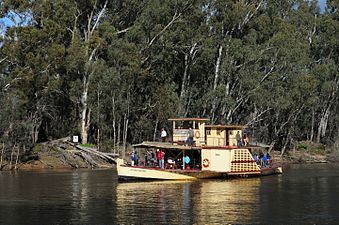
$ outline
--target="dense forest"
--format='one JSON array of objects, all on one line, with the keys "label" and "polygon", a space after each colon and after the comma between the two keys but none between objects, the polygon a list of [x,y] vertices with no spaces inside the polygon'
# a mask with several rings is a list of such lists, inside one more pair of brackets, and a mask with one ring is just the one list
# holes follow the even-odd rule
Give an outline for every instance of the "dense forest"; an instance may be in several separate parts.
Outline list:
[{"label": "dense forest", "polygon": [[2,0],[0,4],[0,18],[12,19],[13,26],[7,27],[0,40],[0,141],[9,151],[13,145],[31,146],[37,143],[78,134],[83,144],[88,142],[108,146],[112,149],[145,140],[157,140],[161,126],[170,131],[171,124],[166,119],[173,117],[197,117],[210,118],[212,124],[241,124],[250,126],[252,138],[271,145],[283,152],[288,151],[300,140],[332,145],[339,139],[339,0],[328,0],[325,9],[320,11],[318,1],[291,0],[65,0]]}]

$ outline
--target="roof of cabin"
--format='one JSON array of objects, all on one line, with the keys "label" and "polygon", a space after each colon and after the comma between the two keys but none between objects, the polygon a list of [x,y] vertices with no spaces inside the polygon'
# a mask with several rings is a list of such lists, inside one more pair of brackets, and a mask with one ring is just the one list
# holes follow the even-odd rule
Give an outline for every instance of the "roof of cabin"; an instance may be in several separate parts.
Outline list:
[{"label": "roof of cabin", "polygon": [[167,120],[171,121],[209,121],[209,119],[205,118],[171,118]]},{"label": "roof of cabin", "polygon": [[182,145],[175,145],[169,142],[157,142],[145,141],[139,144],[134,144],[133,147],[138,148],[152,148],[150,147],[165,149],[174,149],[183,150],[198,149],[202,149],[199,147],[194,147]]},{"label": "roof of cabin", "polygon": [[236,128],[240,129],[247,128],[247,126],[245,125],[205,125],[205,128],[229,128],[238,129]]}]

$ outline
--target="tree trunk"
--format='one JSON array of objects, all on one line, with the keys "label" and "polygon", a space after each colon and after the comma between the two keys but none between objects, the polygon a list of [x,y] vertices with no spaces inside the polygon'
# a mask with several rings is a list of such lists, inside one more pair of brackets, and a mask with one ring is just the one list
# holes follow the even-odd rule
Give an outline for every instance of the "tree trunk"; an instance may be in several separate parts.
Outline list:
[{"label": "tree trunk", "polygon": [[88,133],[90,118],[90,109],[88,109],[88,87],[89,83],[88,83],[86,78],[84,76],[83,86],[83,90],[81,100],[81,141],[84,144],[86,144],[88,140]]},{"label": "tree trunk", "polygon": [[121,131],[122,133],[121,128],[121,118],[117,121],[120,121],[118,123],[118,127],[117,132],[118,130],[117,139],[117,146],[118,148],[121,146],[119,146],[121,142]]},{"label": "tree trunk", "polygon": [[15,165],[14,169],[17,169],[17,166],[19,158],[20,150],[19,145],[17,148],[17,154],[16,158]]},{"label": "tree trunk", "polygon": [[[217,56],[215,68],[214,75],[213,90],[215,91],[218,85],[218,81],[219,77],[220,67],[222,58],[223,48],[222,44],[220,44],[218,50],[218,56]],[[211,112],[212,113],[211,118],[212,123],[214,123],[215,119],[216,105],[216,100],[213,100]]]},{"label": "tree trunk", "polygon": [[122,156],[125,157],[126,150],[127,144],[127,140],[128,124],[129,122],[128,117],[128,113],[125,113],[124,116],[124,124],[123,139],[123,149]]},{"label": "tree trunk", "polygon": [[289,130],[286,137],[283,147],[281,153],[281,155],[284,155],[285,152],[288,144],[289,142],[289,141],[291,130]]},{"label": "tree trunk", "polygon": [[328,122],[330,111],[331,104],[329,104],[326,109],[321,118],[319,123],[317,137],[317,143],[320,143],[321,139],[321,138],[325,136]]},{"label": "tree trunk", "polygon": [[[81,104],[80,111],[81,135],[82,143],[87,143],[88,139],[88,131],[90,123],[90,115],[91,111],[88,106],[88,94],[89,90],[88,88],[90,83],[91,77],[95,71],[94,65],[96,61],[96,52],[100,44],[98,43],[96,47],[92,49],[89,47],[92,40],[93,34],[98,28],[98,24],[100,20],[104,15],[108,2],[108,0],[106,0],[101,10],[97,14],[96,12],[98,9],[97,1],[96,0],[92,10],[87,16],[88,20],[87,23],[87,27],[83,31],[84,37],[84,41],[86,45],[86,53],[87,61],[85,64],[85,71],[82,75],[83,84],[82,95],[80,101],[80,106]],[[76,24],[78,20],[78,16],[75,16],[75,28],[74,33],[76,29]]]},{"label": "tree trunk", "polygon": [[42,123],[41,115],[40,117],[39,114],[39,109],[36,109],[36,111],[28,117],[28,120],[32,123],[31,134],[31,139],[33,144],[37,143],[39,134],[39,130]]},{"label": "tree trunk", "polygon": [[187,96],[190,78],[190,66],[195,57],[197,51],[196,48],[198,43],[194,43],[191,47],[189,53],[185,53],[184,66],[184,71],[181,88],[180,97],[180,102],[181,104],[179,106],[178,114],[184,117],[186,117],[188,113],[188,110],[186,106],[188,105],[188,96]]},{"label": "tree trunk", "polygon": [[272,150],[274,146],[276,141],[275,140],[271,142],[270,145],[269,150],[268,148],[268,152],[269,154]]},{"label": "tree trunk", "polygon": [[100,150],[100,92],[98,89],[97,94],[97,127],[98,125],[97,130],[97,148],[99,152]]},{"label": "tree trunk", "polygon": [[153,141],[157,140],[156,139],[156,134],[158,129],[158,125],[159,121],[157,116],[157,118],[155,124],[153,136]]},{"label": "tree trunk", "polygon": [[9,168],[11,171],[12,167],[12,163],[14,151],[16,144],[14,144],[14,145],[11,152],[10,161]]},{"label": "tree trunk", "polygon": [[125,157],[127,144],[128,129],[129,121],[130,105],[130,93],[128,90],[127,101],[127,111],[124,116],[124,123],[123,140],[123,149],[122,156]]},{"label": "tree trunk", "polygon": [[315,111],[313,107],[312,109],[312,113],[311,128],[310,137],[309,139],[312,143],[314,136],[314,131],[315,117]]},{"label": "tree trunk", "polygon": [[114,153],[116,153],[117,143],[116,125],[115,109],[115,97],[112,93],[112,121],[113,137],[113,145]]},{"label": "tree trunk", "polygon": [[0,171],[2,169],[3,157],[5,147],[4,143],[3,143],[1,155],[0,162]]}]

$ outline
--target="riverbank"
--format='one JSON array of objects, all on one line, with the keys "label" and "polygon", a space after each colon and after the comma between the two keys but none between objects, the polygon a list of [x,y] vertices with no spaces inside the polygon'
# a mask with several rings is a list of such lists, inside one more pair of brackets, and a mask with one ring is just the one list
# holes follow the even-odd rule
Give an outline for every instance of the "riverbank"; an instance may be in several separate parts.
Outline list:
[{"label": "riverbank", "polygon": [[105,157],[105,153],[99,154],[97,152],[94,148],[91,152],[90,148],[85,148],[81,149],[77,146],[69,142],[67,138],[64,139],[54,140],[49,142],[41,143],[36,145],[31,149],[26,152],[21,153],[20,157],[17,158],[14,152],[10,157],[8,156],[2,161],[1,170],[11,170],[15,169],[22,170],[47,169],[63,169],[86,168],[112,168],[113,164],[113,160],[108,159],[109,156]]},{"label": "riverbank", "polygon": [[300,142],[296,144],[294,149],[287,152],[281,156],[281,151],[272,151],[273,158],[280,162],[284,164],[297,164],[320,163],[339,163],[339,144],[336,144],[330,147],[320,144],[309,142]]},{"label": "riverbank", "polygon": [[[112,161],[91,153],[91,151],[83,151],[71,143],[66,139],[61,139],[39,144],[21,156],[16,164],[15,156],[14,154],[11,164],[10,160],[3,160],[2,165],[2,170],[7,170],[16,169],[23,170],[46,169],[63,169],[86,168],[112,168],[114,165]],[[298,164],[321,163],[339,163],[339,149],[335,148],[330,149],[323,146],[317,145],[310,143],[299,143],[298,148],[287,152],[282,157],[280,151],[271,151],[270,154],[274,162],[284,164]]]}]

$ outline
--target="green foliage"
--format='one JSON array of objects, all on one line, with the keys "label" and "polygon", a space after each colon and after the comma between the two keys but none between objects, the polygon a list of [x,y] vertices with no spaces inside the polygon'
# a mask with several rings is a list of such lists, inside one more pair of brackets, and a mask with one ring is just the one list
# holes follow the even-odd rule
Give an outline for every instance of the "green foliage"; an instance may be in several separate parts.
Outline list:
[{"label": "green foliage", "polygon": [[96,145],[94,144],[87,143],[85,144],[80,144],[81,147],[96,147]]},{"label": "green foliage", "polygon": [[153,138],[162,126],[170,128],[167,118],[179,116],[206,117],[213,118],[212,122],[248,124],[252,127],[258,141],[270,143],[275,142],[277,148],[286,149],[291,148],[293,142],[302,140],[315,141],[330,144],[338,137],[339,85],[338,69],[339,61],[339,22],[337,1],[328,1],[328,10],[321,15],[315,4],[297,0],[279,1],[271,0],[259,1],[153,0],[149,1],[129,0],[106,1],[69,1],[65,0],[29,1],[8,0],[0,4],[0,13],[2,17],[18,15],[22,18],[19,23],[7,30],[5,36],[1,38],[0,55],[0,102],[5,103],[0,109],[0,136],[11,142],[33,142],[68,136],[81,132],[81,119],[85,111],[87,122],[87,131],[94,143],[100,140],[113,146],[121,145],[124,137],[131,143]]},{"label": "green foliage", "polygon": [[326,153],[326,146],[322,144],[318,144],[311,142],[301,141],[303,142],[298,142],[296,146],[297,150],[302,151],[304,151],[311,154],[325,155]]}]

